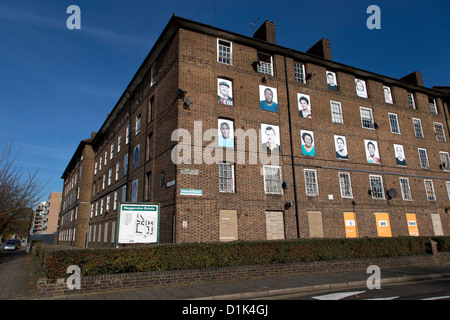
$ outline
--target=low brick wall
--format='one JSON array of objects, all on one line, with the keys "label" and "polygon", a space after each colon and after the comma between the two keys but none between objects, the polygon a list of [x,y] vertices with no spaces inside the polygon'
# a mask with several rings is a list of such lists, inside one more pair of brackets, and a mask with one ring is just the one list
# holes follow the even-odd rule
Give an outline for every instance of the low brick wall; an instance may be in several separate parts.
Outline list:
[{"label": "low brick wall", "polygon": [[450,252],[440,253],[435,252],[433,255],[407,256],[382,258],[325,261],[283,264],[272,264],[232,267],[209,268],[186,270],[177,270],[101,275],[81,277],[81,289],[68,289],[65,278],[54,280],[43,278],[38,279],[36,290],[37,298],[54,297],[70,295],[117,291],[123,290],[140,289],[159,286],[176,286],[203,283],[244,280],[268,277],[280,277],[294,275],[315,273],[336,272],[349,270],[366,269],[370,265],[377,265],[381,268],[400,267],[418,265],[433,265],[450,263]]}]

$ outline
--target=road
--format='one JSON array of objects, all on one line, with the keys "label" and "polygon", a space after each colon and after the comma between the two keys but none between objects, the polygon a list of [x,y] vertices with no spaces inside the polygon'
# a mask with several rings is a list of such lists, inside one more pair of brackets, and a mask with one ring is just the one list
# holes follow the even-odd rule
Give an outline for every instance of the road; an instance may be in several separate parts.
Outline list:
[{"label": "road", "polygon": [[2,252],[2,261],[0,261],[0,300],[9,300],[26,299],[32,297],[34,294],[34,288],[33,288],[31,263],[29,257],[26,253],[24,246],[18,250]]},{"label": "road", "polygon": [[369,289],[365,287],[354,288],[342,290],[330,290],[311,293],[302,293],[261,298],[265,300],[450,300],[450,278],[442,278],[433,280],[409,282],[390,284],[382,284],[380,289]]}]

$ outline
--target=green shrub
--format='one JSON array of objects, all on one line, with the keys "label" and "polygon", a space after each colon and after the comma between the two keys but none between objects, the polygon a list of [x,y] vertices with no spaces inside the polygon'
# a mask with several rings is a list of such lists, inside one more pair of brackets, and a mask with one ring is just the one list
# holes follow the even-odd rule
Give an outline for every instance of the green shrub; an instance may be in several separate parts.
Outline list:
[{"label": "green shrub", "polygon": [[[83,276],[102,274],[139,272],[163,270],[191,269],[198,268],[252,265],[260,264],[305,262],[309,261],[332,260],[419,255],[431,253],[428,237],[398,237],[391,238],[324,239],[304,239],[269,241],[249,242],[240,241],[224,243],[200,243],[151,245],[113,249],[85,249],[57,246],[40,243],[35,246],[36,252],[42,267],[50,279],[62,278],[67,277],[66,271],[68,266],[73,265],[79,266]],[[440,251],[450,251],[450,237],[434,237]]]}]

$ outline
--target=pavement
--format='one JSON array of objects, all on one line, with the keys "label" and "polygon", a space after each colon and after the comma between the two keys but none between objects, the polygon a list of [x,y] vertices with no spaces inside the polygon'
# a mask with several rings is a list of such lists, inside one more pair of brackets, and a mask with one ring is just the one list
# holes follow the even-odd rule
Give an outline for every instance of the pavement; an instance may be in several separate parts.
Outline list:
[{"label": "pavement", "polygon": [[[344,289],[361,286],[366,286],[368,278],[373,274],[363,270],[353,271],[303,274],[302,275],[239,281],[220,282],[166,287],[157,287],[135,290],[126,290],[93,294],[80,294],[58,297],[48,298],[44,300],[244,300],[296,293],[320,291],[331,289]],[[0,263],[0,300],[42,300],[35,296],[30,258],[23,248],[17,251],[9,253]],[[450,265],[422,265],[400,268],[389,268],[381,269],[381,284],[420,281],[443,278],[450,278]]]}]

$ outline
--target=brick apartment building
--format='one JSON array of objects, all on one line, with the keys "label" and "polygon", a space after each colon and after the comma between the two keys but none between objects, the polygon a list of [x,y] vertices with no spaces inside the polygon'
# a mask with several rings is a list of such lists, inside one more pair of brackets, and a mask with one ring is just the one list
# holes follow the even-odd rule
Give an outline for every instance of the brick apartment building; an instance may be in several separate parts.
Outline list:
[{"label": "brick apartment building", "polygon": [[[449,132],[446,88],[424,88],[420,72],[413,72],[398,80],[332,61],[330,42],[322,38],[305,53],[276,44],[275,25],[267,21],[250,37],[173,16],[150,52],[97,133],[81,143],[63,175],[64,189],[58,243],[94,247],[114,247],[116,238],[118,206],[120,202],[148,202],[161,204],[159,243],[281,239],[319,237],[353,237],[450,235],[450,185]],[[223,134],[230,133],[231,139],[214,138],[206,133]],[[228,98],[219,94],[228,91]]]}]

